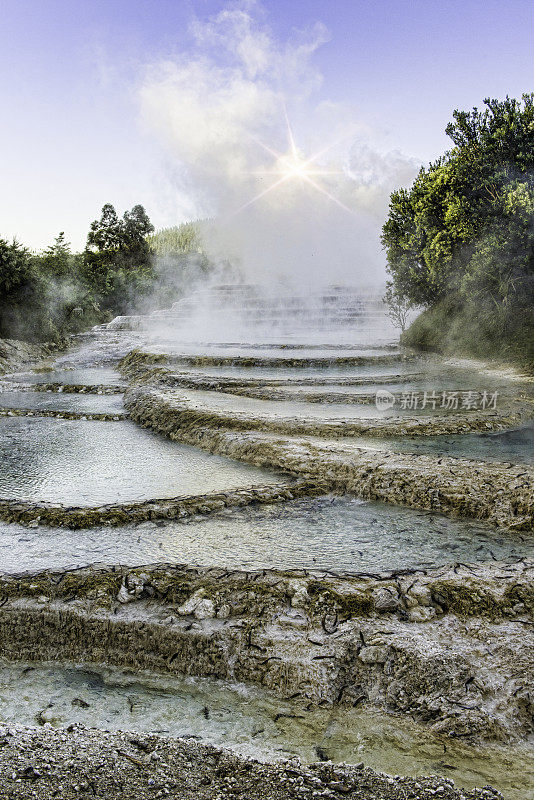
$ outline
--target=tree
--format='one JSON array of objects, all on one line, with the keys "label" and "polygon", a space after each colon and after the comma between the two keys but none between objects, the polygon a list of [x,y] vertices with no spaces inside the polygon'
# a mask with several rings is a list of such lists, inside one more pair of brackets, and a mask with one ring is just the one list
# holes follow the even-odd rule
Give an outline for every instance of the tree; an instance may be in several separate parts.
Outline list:
[{"label": "tree", "polygon": [[[413,303],[433,309],[441,305],[472,322],[479,315],[471,343],[465,341],[467,347],[481,354],[491,346],[503,350],[520,341],[534,354],[532,339],[524,330],[527,320],[531,320],[534,301],[534,93],[517,100],[508,98],[503,101],[486,99],[484,110],[456,111],[446,130],[454,146],[437,161],[422,169],[410,189],[400,189],[391,195],[388,219],[383,226],[382,239],[395,292]],[[448,313],[440,317],[440,325],[453,322]],[[415,323],[415,330],[421,333],[423,323]]]},{"label": "tree", "polygon": [[143,206],[138,204],[124,214],[122,224],[120,251],[123,264],[126,268],[134,268],[151,272],[152,266],[152,252],[147,237],[154,232],[154,228]]},{"label": "tree", "polygon": [[0,300],[2,304],[9,301],[11,297],[28,283],[32,274],[30,254],[28,250],[22,246],[14,239],[10,245],[6,239],[0,239]]},{"label": "tree", "polygon": [[86,248],[84,252],[84,277],[90,289],[105,302],[107,298],[113,291],[113,272],[118,266],[118,255],[121,239],[121,223],[112,204],[105,204],[102,209],[100,220],[92,221],[87,238]]},{"label": "tree", "polygon": [[73,261],[70,243],[66,242],[64,232],[60,232],[56,238],[54,244],[45,249],[40,256],[40,264],[42,269],[46,274],[57,277],[63,277],[69,274],[72,270]]},{"label": "tree", "polygon": [[0,337],[7,337],[16,336],[20,328],[20,321],[24,303],[30,299],[33,293],[33,271],[30,253],[15,240],[10,243],[4,239],[0,239]]},{"label": "tree", "polygon": [[189,222],[161,230],[149,237],[150,246],[158,256],[172,256],[197,253],[202,255],[204,248],[201,232],[202,222]]},{"label": "tree", "polygon": [[152,253],[146,236],[155,231],[142,205],[135,205],[131,211],[124,212],[123,219],[119,219],[113,205],[107,204],[103,207],[100,219],[91,224],[84,256],[84,278],[89,287],[96,293],[102,308],[119,312],[128,310],[134,303],[137,296],[149,290],[153,276]]},{"label": "tree", "polygon": [[415,305],[410,301],[395,288],[393,282],[388,282],[383,300],[387,307],[387,314],[395,326],[401,329],[401,334],[406,330],[409,313]]},{"label": "tree", "polygon": [[151,250],[147,238],[154,230],[143,207],[138,204],[119,219],[112,204],[103,206],[101,217],[91,224],[84,253],[73,253],[64,233],[60,232],[53,244],[36,255],[16,242],[0,239],[0,337],[18,338],[39,341],[63,342],[68,335],[103,321],[111,313],[120,313],[134,305],[138,297],[152,289],[154,278]]}]

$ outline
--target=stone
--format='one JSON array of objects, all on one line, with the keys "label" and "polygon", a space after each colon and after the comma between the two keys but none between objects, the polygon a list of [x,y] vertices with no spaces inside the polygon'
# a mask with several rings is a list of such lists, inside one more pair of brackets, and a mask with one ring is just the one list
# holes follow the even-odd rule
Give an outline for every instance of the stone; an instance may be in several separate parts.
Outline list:
[{"label": "stone", "polygon": [[294,580],[290,580],[288,586],[288,593],[291,597],[291,608],[304,608],[309,601],[309,596],[307,590],[307,585],[304,581]]},{"label": "stone", "polygon": [[410,590],[406,597],[406,601],[409,598],[417,604],[423,606],[430,606],[432,601],[431,593],[428,587],[417,584],[415,584]]},{"label": "stone", "polygon": [[381,664],[386,662],[388,655],[388,648],[385,646],[369,646],[361,649],[359,653],[359,658],[363,663],[372,664],[376,663]]},{"label": "stone", "polygon": [[376,610],[381,612],[396,611],[399,606],[399,600],[397,594],[385,588],[380,588],[373,591],[373,597]]},{"label": "stone", "polygon": [[130,593],[127,588],[125,583],[123,582],[121,586],[117,595],[117,599],[120,603],[125,604],[134,601],[136,598],[134,591]]},{"label": "stone", "polygon": [[193,593],[190,598],[177,608],[177,613],[183,616],[188,616],[194,613],[195,610],[201,601],[205,596],[205,590],[201,588]]},{"label": "stone", "polygon": [[436,617],[436,610],[432,607],[425,607],[417,606],[408,611],[408,618],[410,622],[426,622]]},{"label": "stone", "polygon": [[208,598],[204,598],[197,604],[194,610],[194,614],[195,618],[200,620],[207,619],[215,617],[215,609],[213,601]]}]

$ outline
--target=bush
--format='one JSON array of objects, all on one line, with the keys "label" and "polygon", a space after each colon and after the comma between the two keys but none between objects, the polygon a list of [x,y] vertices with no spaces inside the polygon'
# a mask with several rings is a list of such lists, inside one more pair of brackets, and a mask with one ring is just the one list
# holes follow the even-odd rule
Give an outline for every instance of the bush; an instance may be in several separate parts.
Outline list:
[{"label": "bush", "polygon": [[532,363],[534,344],[533,310],[534,306],[534,93],[519,101],[507,98],[503,101],[485,100],[486,110],[467,112],[454,111],[454,120],[446,129],[455,146],[436,162],[421,170],[410,190],[401,189],[391,195],[389,215],[381,234],[395,291],[408,302],[427,306],[429,310],[413,324],[403,340],[426,348],[447,351],[457,348],[466,353],[488,356],[494,355]]}]

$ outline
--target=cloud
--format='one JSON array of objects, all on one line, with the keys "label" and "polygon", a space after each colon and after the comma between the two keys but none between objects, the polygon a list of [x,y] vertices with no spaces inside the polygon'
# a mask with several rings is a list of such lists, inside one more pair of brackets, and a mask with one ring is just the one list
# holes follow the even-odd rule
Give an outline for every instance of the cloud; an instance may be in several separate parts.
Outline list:
[{"label": "cloud", "polygon": [[[206,20],[196,20],[191,27],[190,48],[176,56],[148,65],[138,92],[143,125],[162,142],[171,164],[170,177],[178,192],[194,200],[200,216],[216,217],[228,236],[241,244],[245,272],[252,280],[339,281],[355,282],[383,277],[383,256],[380,250],[379,229],[386,212],[389,192],[400,183],[410,183],[417,166],[400,153],[381,153],[371,144],[373,132],[367,131],[353,114],[325,97],[322,75],[314,63],[318,50],[329,41],[329,33],[320,22],[304,31],[293,31],[286,41],[278,41],[269,26],[263,8],[255,2],[230,3],[218,14]],[[282,182],[279,170],[288,162],[276,156],[288,154],[290,162],[292,144],[285,116],[297,120],[296,154],[304,161],[314,152],[325,150],[312,165],[323,174],[300,176],[296,174]],[[279,180],[279,187],[269,190]]]}]

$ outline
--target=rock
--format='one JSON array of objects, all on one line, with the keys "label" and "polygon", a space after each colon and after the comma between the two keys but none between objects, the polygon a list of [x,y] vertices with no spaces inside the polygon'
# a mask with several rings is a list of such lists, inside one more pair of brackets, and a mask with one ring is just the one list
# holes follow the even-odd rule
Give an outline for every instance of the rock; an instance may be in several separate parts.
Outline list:
[{"label": "rock", "polygon": [[415,601],[415,604],[422,606],[430,606],[432,601],[430,589],[426,586],[415,584],[406,596],[407,603]]},{"label": "rock", "polygon": [[386,588],[380,588],[373,591],[374,604],[377,611],[383,612],[392,611],[390,612],[396,611],[399,606],[399,599],[397,593]]},{"label": "rock", "polygon": [[410,622],[426,622],[436,617],[436,610],[432,607],[427,607],[417,606],[408,611],[408,618]]},{"label": "rock", "polygon": [[229,604],[223,604],[218,608],[217,613],[217,617],[221,619],[227,619],[230,617],[231,613],[231,608]]},{"label": "rock", "polygon": [[42,773],[37,770],[36,768],[31,765],[29,765],[19,772],[20,777],[28,779],[36,780],[36,779],[40,778]]},{"label": "rock", "polygon": [[194,610],[194,614],[195,618],[200,620],[207,619],[215,617],[215,609],[212,599],[204,598],[197,604]]},{"label": "rock", "polygon": [[369,646],[361,649],[359,653],[359,657],[362,662],[369,664],[377,663],[381,664],[386,662],[388,655],[388,648],[385,646]]},{"label": "rock", "polygon": [[177,608],[177,613],[183,616],[188,616],[194,613],[196,609],[200,602],[204,599],[205,595],[205,590],[201,588],[193,593],[190,598]]},{"label": "rock", "polygon": [[302,608],[306,606],[309,601],[309,596],[307,590],[307,585],[304,581],[294,580],[290,580],[288,586],[288,593],[291,597],[291,606],[294,608]]},{"label": "rock", "polygon": [[120,588],[117,596],[117,600],[121,603],[125,604],[131,602],[136,599],[135,592],[130,593],[127,588],[124,582],[123,582]]},{"label": "rock", "polygon": [[142,575],[130,574],[129,573],[123,581],[117,596],[118,601],[122,603],[128,603],[140,597],[143,593],[145,586],[145,581],[148,580],[148,576],[143,574]]},{"label": "rock", "polygon": [[144,573],[138,575],[134,573],[130,573],[126,578],[126,583],[129,593],[133,591],[136,597],[140,596],[143,592],[145,587],[145,583],[149,580],[149,576]]}]

